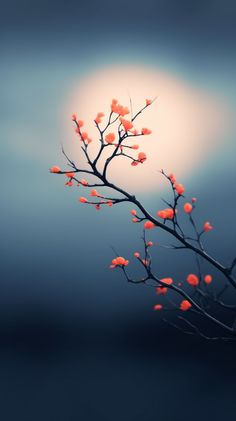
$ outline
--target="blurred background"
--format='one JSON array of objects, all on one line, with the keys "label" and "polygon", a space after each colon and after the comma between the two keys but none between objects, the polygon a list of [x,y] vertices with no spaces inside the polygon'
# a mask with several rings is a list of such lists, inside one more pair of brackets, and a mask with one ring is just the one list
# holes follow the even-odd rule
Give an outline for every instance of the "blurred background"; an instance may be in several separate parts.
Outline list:
[{"label": "blurred background", "polygon": [[[113,255],[111,245],[131,261],[133,252],[141,249],[141,227],[130,223],[129,206],[119,206],[99,212],[78,204],[78,191],[65,187],[63,178],[50,175],[47,169],[52,165],[62,165],[61,144],[68,132],[65,126],[71,117],[70,100],[76,86],[95,73],[123,64],[137,68],[145,66],[153,71],[165,72],[199,90],[217,98],[227,116],[227,122],[219,136],[220,148],[214,149],[214,142],[203,152],[204,160],[180,179],[188,188],[189,196],[198,196],[197,218],[201,221],[210,220],[214,227],[204,243],[211,253],[228,265],[235,254],[235,123],[234,118],[236,90],[235,81],[236,62],[235,45],[235,30],[236,7],[234,1],[135,1],[114,3],[106,1],[14,1],[1,4],[0,28],[1,34],[1,91],[0,102],[1,140],[0,169],[2,182],[0,215],[1,227],[0,360],[1,368],[0,418],[4,421],[122,420],[126,421],[181,420],[186,416],[194,420],[232,418],[236,408],[234,392],[235,376],[235,345],[210,342],[187,336],[163,324],[159,316],[151,309],[157,300],[152,288],[127,284],[119,272],[107,270]],[[194,260],[188,252],[179,254],[156,247],[156,268],[161,276],[173,276],[180,280],[193,270]],[[167,187],[164,183],[161,193],[152,189],[139,191],[139,198],[153,211],[159,208]],[[167,244],[170,238],[158,232],[158,241]],[[133,274],[138,273],[138,267],[133,263]],[[217,283],[224,281],[214,274]],[[149,238],[155,240],[156,234],[152,232]]]}]

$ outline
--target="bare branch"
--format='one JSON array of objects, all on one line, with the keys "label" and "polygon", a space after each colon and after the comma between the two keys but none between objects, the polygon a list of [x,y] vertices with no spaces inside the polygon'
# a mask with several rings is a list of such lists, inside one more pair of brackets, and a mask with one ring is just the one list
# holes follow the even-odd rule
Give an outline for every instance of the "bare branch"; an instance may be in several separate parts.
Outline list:
[{"label": "bare branch", "polygon": [[[89,169],[82,169],[76,165],[74,161],[69,158],[62,146],[62,152],[66,159],[68,164],[72,171],[61,171],[58,167],[54,167],[55,173],[67,175],[69,179],[68,186],[73,185],[72,180],[85,187],[108,187],[112,192],[110,196],[101,195],[94,191],[90,192],[90,196],[96,196],[96,200],[88,200],[81,197],[82,202],[93,205],[99,210],[101,205],[114,205],[125,202],[132,204],[141,212],[134,218],[132,222],[150,221],[156,227],[172,236],[172,238],[178,241],[177,245],[173,244],[159,246],[175,250],[182,249],[192,251],[196,257],[197,271],[200,283],[188,294],[180,282],[177,287],[175,283],[167,284],[152,272],[152,258],[146,236],[147,231],[143,230],[144,259],[138,255],[137,259],[147,273],[144,278],[136,280],[129,276],[125,266],[129,262],[116,266],[121,268],[127,281],[136,284],[143,284],[154,287],[162,287],[173,291],[180,297],[185,299],[191,305],[190,313],[196,313],[225,331],[230,337],[208,337],[198,327],[183,316],[178,316],[178,320],[187,325],[188,329],[183,328],[175,323],[169,322],[168,323],[190,335],[197,335],[205,339],[218,340],[227,340],[236,335],[235,322],[231,325],[225,322],[224,318],[219,319],[218,315],[214,316],[214,304],[221,306],[224,310],[235,311],[236,305],[226,304],[222,298],[229,285],[236,289],[236,280],[232,274],[236,264],[236,256],[228,268],[206,252],[203,246],[202,239],[206,229],[199,231],[192,212],[195,208],[195,202],[190,208],[190,212],[184,208],[189,215],[189,219],[193,232],[192,236],[187,236],[184,231],[177,211],[185,189],[181,184],[177,185],[174,175],[168,175],[161,169],[161,173],[168,181],[173,195],[171,201],[161,199],[169,208],[164,211],[171,211],[171,215],[158,213],[161,220],[153,216],[134,195],[108,180],[107,173],[110,164],[114,158],[126,158],[131,160],[134,165],[143,162],[146,158],[144,153],[144,159],[138,159],[124,151],[136,149],[125,142],[132,137],[142,136],[149,133],[143,129],[141,133],[131,132],[128,129],[136,119],[153,101],[146,100],[146,105],[133,115],[133,105],[130,97],[131,119],[125,125],[118,111],[115,117],[116,111],[111,111],[103,130],[100,126],[100,120],[96,118],[94,122],[99,134],[100,147],[95,158],[91,159],[89,151],[89,144],[91,140],[81,132],[79,122],[73,117],[77,132],[82,142],[81,147]],[[212,293],[202,272],[202,265],[203,261],[208,263],[229,281],[218,294]],[[104,134],[109,127],[119,120],[117,127],[118,143],[110,144]],[[75,176],[80,173],[84,173],[95,177],[94,182],[86,183]],[[169,296],[167,300],[172,307],[164,310],[175,311],[184,310],[178,307]],[[104,150],[109,151],[109,155],[105,160],[100,171],[97,167],[98,161],[102,160]],[[119,193],[122,197],[112,197],[114,193]]]}]

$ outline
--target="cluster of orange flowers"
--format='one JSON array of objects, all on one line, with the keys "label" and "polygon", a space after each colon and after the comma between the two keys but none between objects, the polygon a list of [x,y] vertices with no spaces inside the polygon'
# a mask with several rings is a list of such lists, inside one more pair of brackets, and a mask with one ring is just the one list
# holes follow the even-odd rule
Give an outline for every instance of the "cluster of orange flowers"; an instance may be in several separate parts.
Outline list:
[{"label": "cluster of orange flowers", "polygon": [[[158,216],[165,221],[166,220],[172,220],[174,217],[175,213],[177,213],[179,209],[171,208],[167,208],[157,211],[156,215]],[[183,206],[184,212],[188,214],[191,214],[195,206],[197,200],[194,196],[194,198],[192,198],[192,204],[188,202],[186,202]],[[156,227],[155,223],[149,220],[147,220],[144,224],[144,229],[149,230],[150,230]],[[212,225],[208,221],[204,223],[203,228],[203,232],[207,232],[213,229]],[[129,212],[135,217],[133,219],[132,217],[132,222],[137,223],[140,219],[137,218],[137,213],[134,209]],[[175,180],[174,175],[170,175],[168,178],[172,180]],[[179,188],[179,192],[184,190],[184,188],[182,184],[180,185],[180,184],[176,186],[181,186],[181,191]]]},{"label": "cluster of orange flowers", "polygon": [[[181,301],[181,302],[179,306],[180,310],[185,311],[189,310],[192,306],[192,305],[188,300],[185,300]],[[155,306],[153,307],[155,311],[159,311],[163,309],[163,305],[159,304],[155,304],[157,305],[153,305]]]},{"label": "cluster of orange flowers", "polygon": [[[96,210],[100,210],[101,209],[101,205],[107,205],[108,207],[112,207],[113,205],[113,201],[111,200],[103,200],[94,204],[95,203],[90,202],[87,198],[83,197],[80,197],[79,200],[80,203],[86,203],[92,205],[94,205]],[[102,197],[101,194],[100,196],[96,190],[91,190],[90,195],[90,196],[97,197]]]},{"label": "cluster of orange flowers", "polygon": [[175,175],[172,172],[168,177],[177,193],[179,194],[177,195],[183,195],[185,191],[185,187],[180,183],[177,183]]},{"label": "cluster of orange flowers", "polygon": [[159,217],[165,220],[166,219],[173,219],[174,217],[174,209],[170,208],[166,208],[166,209],[158,211],[157,214]]},{"label": "cluster of orange flowers", "polygon": [[[146,128],[142,128],[140,133],[135,129],[133,128],[133,124],[132,120],[125,119],[124,116],[130,113],[129,108],[120,104],[117,99],[113,99],[111,105],[111,111],[116,114],[118,114],[120,122],[123,128],[126,133],[130,132],[133,136],[140,135],[148,135],[152,133],[151,129]],[[76,123],[75,132],[80,136],[80,140],[87,145],[91,143],[92,141],[87,132],[83,131],[82,133],[81,129],[84,125],[84,121],[77,119],[76,113],[72,113],[72,121]],[[121,151],[123,151],[123,147],[128,147],[136,151],[139,147],[139,145],[127,146],[116,144],[114,142],[116,137],[114,133],[108,133],[105,137],[105,142],[108,144],[113,144],[115,147],[120,146]],[[140,152],[137,158],[132,161],[131,165],[136,167],[139,163],[143,163],[147,158],[145,152]],[[98,112],[94,120],[97,125],[98,125],[102,122],[102,118],[106,115],[102,112]],[[146,107],[150,105],[153,101],[150,99],[146,99]],[[67,185],[71,185],[70,181]]]},{"label": "cluster of orange flowers", "polygon": [[146,154],[144,152],[140,152],[138,155],[138,159],[137,160],[133,160],[131,164],[132,166],[136,166],[140,163],[146,162],[145,161],[147,158]]},{"label": "cluster of orange flowers", "polygon": [[[117,99],[113,99],[111,105],[111,112],[117,114],[115,121],[118,120],[125,134],[122,138],[141,135],[149,135],[153,132],[146,127],[142,128],[140,132],[134,127],[133,119],[123,118],[130,113],[129,108],[120,104]],[[115,202],[102,196],[95,188],[90,191],[90,197],[99,198],[99,202],[93,202],[82,196],[79,198],[79,202],[94,205],[97,210],[101,210],[101,205],[105,205],[112,207]],[[75,180],[78,186],[90,187],[88,181],[84,179],[79,180],[75,179],[76,172],[63,172],[59,166],[53,166],[49,169],[51,173],[64,174],[68,181],[64,185],[72,187]],[[84,125],[84,121],[77,118],[76,114],[72,114],[72,120],[75,124],[75,131],[79,136],[81,141],[87,146],[92,141],[87,132],[81,130]],[[135,144],[131,146],[122,145],[119,139],[116,140],[116,133],[110,132],[105,135],[105,141],[107,145],[112,145],[120,149],[123,154],[125,148],[129,148],[135,150],[139,150],[139,145]],[[189,273],[185,281],[192,287],[197,287],[201,281],[208,285],[212,283],[212,276],[209,274],[205,275],[202,280],[195,274]],[[167,294],[169,288],[172,288],[173,278],[164,278],[160,280],[160,284],[156,289],[157,296],[163,296]],[[156,211],[156,215],[163,220],[173,220],[178,210],[174,206]],[[185,186],[177,181],[175,176],[172,172],[167,177],[171,183],[175,192],[179,196],[183,196],[185,192]],[[112,260],[110,268],[124,268],[129,265],[129,261],[120,255]],[[189,215],[190,219],[197,200],[194,196],[190,202],[183,203],[183,209],[185,213]],[[135,166],[146,161],[147,157],[145,152],[139,152],[136,159],[124,154],[132,160],[131,165]],[[180,302],[179,307],[180,311],[187,311],[191,309],[192,305],[190,301],[185,299]],[[143,259],[139,252],[135,252],[133,256],[141,262],[147,268],[150,263],[149,259]],[[147,219],[144,223],[144,229],[150,230],[156,227],[155,223]],[[208,220],[203,225],[202,233],[210,231],[214,228]],[[98,112],[94,120],[98,126],[102,122],[102,118],[106,115],[102,112]],[[138,217],[136,209],[132,209],[130,212],[133,217],[132,222],[139,222],[143,219]],[[154,306],[154,310],[161,311],[164,307],[159,303]],[[152,99],[146,99],[146,107],[152,104]],[[145,244],[147,248],[153,246],[153,242],[149,241]],[[110,125],[110,118],[107,127]],[[179,287],[183,283],[178,283]]]},{"label": "cluster of orange flowers", "polygon": [[[198,276],[194,274],[189,274],[186,279],[186,282],[190,285],[195,287],[195,286],[199,285],[199,281],[200,283]],[[167,293],[168,289],[162,285],[156,288],[156,291],[157,295],[164,295]],[[167,285],[171,285],[173,283],[173,279],[171,278],[165,278],[160,280],[163,283]],[[209,273],[208,275],[205,275],[203,279],[206,284],[210,284],[212,281],[212,277]],[[177,284],[180,285],[181,285],[181,283]]]},{"label": "cluster of orange flowers", "polygon": [[102,112],[98,112],[96,117],[94,121],[98,124],[100,124],[102,120],[102,116],[103,117],[106,115]]},{"label": "cluster of orange flowers", "polygon": [[[196,287],[199,283],[199,279],[197,275],[193,274],[189,274],[186,279],[187,283],[192,286]],[[192,306],[190,302],[187,300],[183,300],[180,304],[179,306],[180,310],[185,311],[189,310]],[[166,295],[168,291],[168,287],[161,285],[156,288],[156,291],[157,295]],[[171,285],[173,283],[173,279],[171,278],[164,278],[159,281],[167,285]],[[203,279],[206,284],[209,285],[212,281],[212,277],[210,274],[206,274]],[[155,304],[157,305],[154,305],[154,310],[161,310],[163,309],[163,305],[159,304]],[[181,286],[181,283],[177,284]]]},{"label": "cluster of orange flowers", "polygon": [[76,122],[76,125],[80,128],[84,126],[84,121],[82,120],[77,119],[77,117],[75,113],[73,113],[72,116],[72,121]]},{"label": "cluster of orange flowers", "polygon": [[126,132],[130,131],[133,127],[133,123],[132,122],[121,117],[120,116],[120,121],[125,131]]},{"label": "cluster of orange flowers", "polygon": [[113,99],[111,105],[111,111],[114,113],[118,114],[123,117],[131,112],[130,111],[128,108],[129,107],[125,107],[120,104],[119,104],[117,99]]},{"label": "cluster of orange flowers", "polygon": [[[188,284],[192,286],[196,286],[199,285],[199,277],[197,275],[193,274],[190,274],[188,275],[186,280]],[[206,284],[210,284],[212,281],[212,276],[208,274],[209,275],[205,275],[203,279]]]},{"label": "cluster of orange flowers", "polygon": [[[173,220],[175,213],[179,210],[171,208],[167,208],[157,211],[157,216],[164,220]],[[184,212],[190,215],[194,208],[197,200],[194,196],[192,199],[192,203],[186,202],[183,206]],[[178,188],[178,195],[185,191],[184,185],[180,184],[174,184],[176,181],[175,175],[171,174],[168,177],[174,186],[177,191]],[[146,155],[143,151],[138,154],[138,160],[133,161],[132,165],[136,166],[139,163],[143,163],[146,159]],[[73,179],[76,173],[72,172],[66,172],[65,176],[70,179],[64,184],[67,186],[73,186]],[[150,230],[156,227],[155,223],[149,220],[144,223],[144,229]],[[207,232],[212,231],[213,227],[209,221],[208,221],[203,224],[203,232]],[[105,138],[108,143],[112,143],[115,139],[114,133],[109,133]],[[62,173],[61,168],[57,166],[50,167],[50,173]],[[108,206],[112,206],[113,202],[109,200],[108,202],[102,202],[95,205],[96,209],[100,211],[100,204],[108,204]],[[136,217],[138,213],[134,210],[132,210],[131,213],[134,217],[131,221],[135,223],[139,222],[139,219]],[[83,185],[84,187],[88,186],[87,180],[83,179],[78,181],[77,186]],[[89,201],[83,197],[79,199],[81,203],[89,203]],[[101,197],[94,189],[90,195],[94,196]]]},{"label": "cluster of orange flowers", "polygon": [[[87,132],[81,132],[81,129],[84,125],[84,121],[82,120],[77,119],[77,117],[75,113],[73,113],[72,116],[72,121],[76,122],[75,133],[79,135],[81,141],[88,145],[89,144],[93,141],[92,140],[89,136]],[[102,114],[104,113],[100,113],[98,114]]]},{"label": "cluster of orange flowers", "polygon": [[129,261],[124,258],[125,257],[119,256],[115,258],[114,258],[111,263],[110,268],[123,267],[128,266],[129,262]]}]

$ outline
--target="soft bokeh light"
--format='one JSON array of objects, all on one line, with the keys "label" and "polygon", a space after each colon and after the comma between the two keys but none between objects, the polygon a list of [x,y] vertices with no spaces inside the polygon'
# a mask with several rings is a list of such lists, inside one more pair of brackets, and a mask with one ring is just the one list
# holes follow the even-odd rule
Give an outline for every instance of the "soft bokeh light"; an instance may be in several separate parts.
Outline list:
[{"label": "soft bokeh light", "polygon": [[[152,129],[152,134],[141,138],[132,138],[127,144],[140,144],[139,151],[145,151],[148,157],[148,161],[134,168],[130,166],[131,161],[126,159],[117,159],[111,164],[109,174],[110,178],[124,187],[138,191],[145,191],[157,189],[160,184],[158,170],[163,167],[168,173],[174,171],[180,178],[199,169],[218,149],[223,147],[222,138],[223,132],[228,124],[226,114],[226,106],[219,96],[184,81],[169,73],[145,67],[123,66],[113,66],[90,74],[74,87],[66,105],[67,123],[65,129],[66,137],[72,141],[65,145],[71,156],[78,156],[81,163],[81,157],[78,153],[80,142],[73,132],[70,116],[72,112],[76,112],[85,122],[85,129],[93,140],[90,149],[93,155],[97,149],[98,132],[93,121],[98,111],[104,112],[107,118],[110,111],[110,105],[112,98],[116,98],[124,105],[130,107],[130,97],[132,101],[133,114],[143,107],[146,98],[153,98],[157,96],[156,101],[136,119],[135,127],[139,130],[143,127]],[[133,152],[133,156],[137,156],[137,152]]]}]

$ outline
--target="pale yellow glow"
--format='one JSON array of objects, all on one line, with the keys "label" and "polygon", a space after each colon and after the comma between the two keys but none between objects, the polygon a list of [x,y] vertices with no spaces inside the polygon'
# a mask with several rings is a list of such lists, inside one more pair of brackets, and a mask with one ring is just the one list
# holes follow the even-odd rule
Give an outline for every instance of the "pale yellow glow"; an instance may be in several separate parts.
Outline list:
[{"label": "pale yellow glow", "polygon": [[[139,68],[124,66],[118,66],[105,69],[90,75],[74,87],[66,105],[68,123],[65,129],[68,141],[67,150],[72,157],[78,156],[78,147],[80,143],[74,134],[70,120],[72,112],[76,112],[78,116],[86,122],[85,129],[94,141],[90,146],[92,155],[98,145],[97,138],[98,134],[93,121],[98,111],[102,111],[108,116],[112,98],[117,98],[121,104],[130,107],[129,95],[132,99],[134,113],[144,105],[146,98],[158,97],[154,104],[147,109],[136,121],[135,127],[140,130],[143,126],[152,129],[152,135],[132,139],[129,144],[140,144],[140,151],[146,152],[148,158],[146,162],[133,168],[130,160],[116,158],[110,167],[109,178],[120,185],[136,192],[160,189],[160,178],[157,171],[162,168],[169,172],[175,172],[180,182],[185,182],[188,174],[197,171],[203,163],[210,159],[219,146],[222,138],[226,123],[226,112],[222,104],[211,94],[197,88],[169,74],[144,68]],[[134,156],[138,153],[134,150]]]}]

